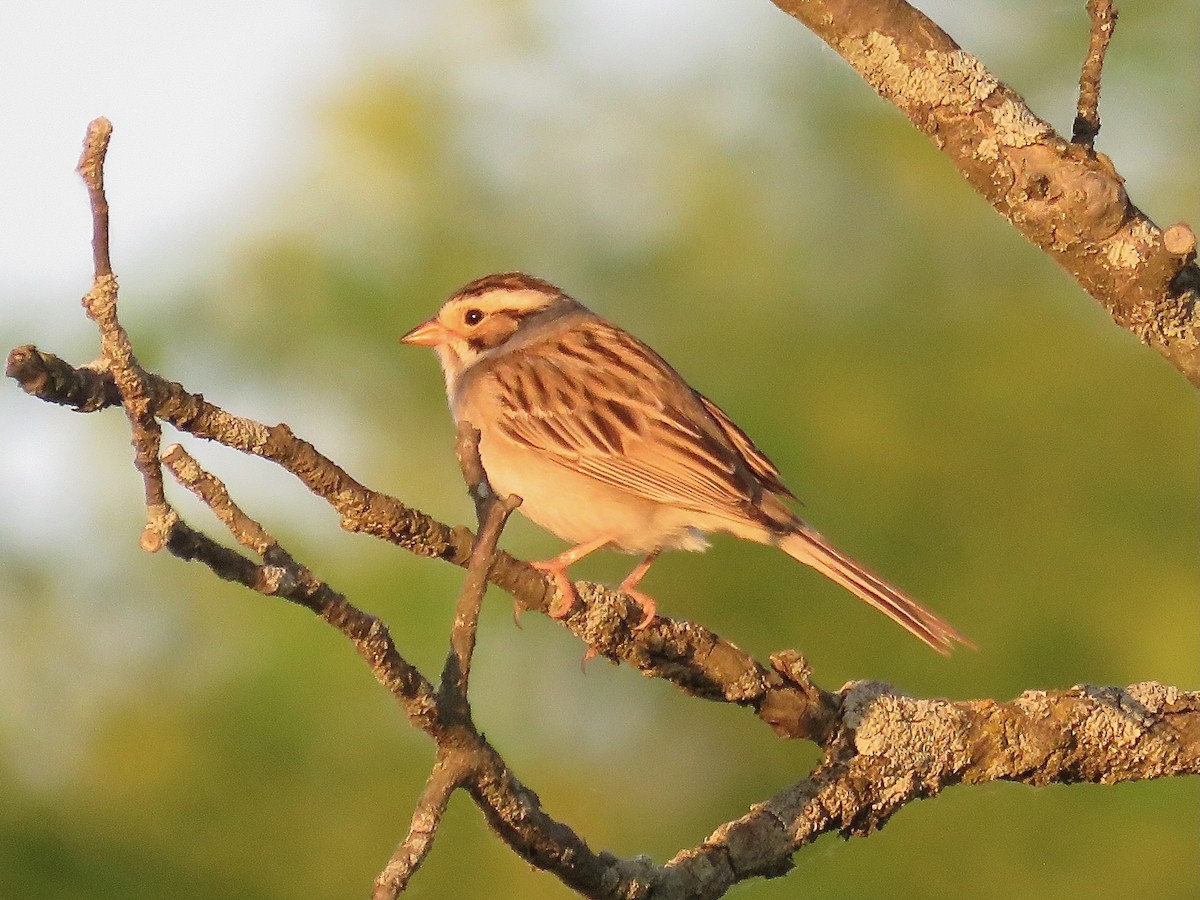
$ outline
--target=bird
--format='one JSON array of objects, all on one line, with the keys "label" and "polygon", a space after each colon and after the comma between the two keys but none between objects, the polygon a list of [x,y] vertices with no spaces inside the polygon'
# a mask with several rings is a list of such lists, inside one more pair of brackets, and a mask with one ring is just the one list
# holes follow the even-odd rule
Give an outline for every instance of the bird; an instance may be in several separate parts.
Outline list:
[{"label": "bird", "polygon": [[493,491],[522,497],[521,513],[573,546],[555,557],[530,564],[550,577],[558,595],[548,614],[563,619],[580,600],[567,569],[589,554],[605,547],[644,557],[617,588],[642,606],[641,631],[657,618],[657,603],[637,587],[663,549],[705,550],[706,535],[719,532],[778,548],[850,591],[945,656],[956,643],[975,646],[947,622],[829,542],[793,511],[787,502],[797,500],[775,465],[719,406],[695,389],[659,354],[625,330],[598,315],[549,281],[521,272],[500,272],[475,279],[451,295],[433,316],[401,337],[405,344],[431,347],[439,357],[452,416],[479,431],[478,454]]}]

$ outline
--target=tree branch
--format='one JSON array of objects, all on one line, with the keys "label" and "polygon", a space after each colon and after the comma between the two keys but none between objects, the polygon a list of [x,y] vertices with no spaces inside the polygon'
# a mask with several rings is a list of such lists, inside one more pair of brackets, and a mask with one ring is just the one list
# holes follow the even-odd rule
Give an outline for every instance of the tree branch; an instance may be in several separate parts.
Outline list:
[{"label": "tree branch", "polygon": [[[398,651],[384,623],[359,609],[297,562],[277,541],[233,502],[220,480],[203,470],[181,446],[169,447],[163,461],[174,476],[212,510],[241,545],[264,558],[260,567],[177,520],[166,545],[175,556],[208,564],[217,574],[264,594],[282,597],[310,609],[349,639],[381,684],[393,694],[413,724],[434,739],[439,749],[436,763],[413,818],[410,831],[376,881],[375,897],[395,897],[426,856],[450,793],[459,785],[466,788],[483,810],[493,828],[530,863],[555,872],[569,884],[594,884],[607,869],[609,856],[597,857],[573,830],[549,817],[541,808],[538,796],[519,782],[496,751],[475,728],[465,696],[457,696],[466,682],[457,678],[455,665],[447,664],[448,677],[437,690]],[[493,558],[502,524],[515,504],[492,497],[465,589],[465,606],[477,605],[487,582],[481,574]],[[450,658],[460,659],[463,638],[455,636]],[[469,656],[459,664],[469,668]]]},{"label": "tree branch", "polygon": [[104,164],[112,132],[112,125],[106,118],[100,117],[91,122],[86,133],[81,157],[76,170],[84,182],[88,192],[93,221],[93,236],[92,240],[93,254],[94,278],[98,280],[113,275],[109,247],[109,210],[104,185]]},{"label": "tree branch", "polygon": [[[834,700],[807,679],[807,669],[785,653],[768,668],[707,628],[687,621],[661,616],[646,630],[634,631],[642,611],[623,595],[591,583],[578,582],[581,602],[560,622],[598,654],[633,666],[648,677],[665,678],[693,696],[750,707],[781,736],[818,739],[828,725]],[[469,561],[474,535],[468,528],[448,526],[388,495],[369,490],[307,442],[295,436],[286,425],[269,426],[230,413],[177,384],[147,372],[144,383],[155,414],[178,429],[274,462],[294,475],[314,494],[326,500],[341,516],[343,529],[373,535],[421,556],[436,557],[464,567]],[[46,401],[74,407],[80,384],[92,382],[92,369],[76,370],[58,358],[27,345],[10,352],[7,371],[27,392]],[[500,550],[489,574],[490,581],[513,596],[522,608],[547,612],[554,590],[541,573]],[[101,384],[92,394],[108,397],[109,390]]]},{"label": "tree branch", "polygon": [[772,877],[790,870],[792,854],[824,833],[837,832],[847,837],[870,835],[908,802],[933,796],[948,786],[1004,780],[1036,785],[1081,782],[1108,783],[1173,774],[1200,774],[1200,693],[1186,693],[1154,683],[1137,684],[1124,689],[1083,686],[1066,691],[1031,691],[1004,705],[991,700],[959,701],[913,699],[879,683],[861,682],[843,689],[841,721],[823,762],[808,779],[786,788],[739,820],[720,827],[701,847],[681,853],[665,867],[724,872],[710,890],[685,896],[716,897],[734,883],[753,876]]},{"label": "tree branch", "polygon": [[1100,93],[1101,75],[1105,57],[1118,17],[1111,0],[1087,0],[1087,10],[1091,24],[1089,46],[1081,72],[1077,113],[1073,127],[1072,142],[1091,150],[1101,127],[1098,109]]},{"label": "tree branch", "polygon": [[92,288],[82,301],[87,314],[96,324],[100,332],[102,355],[105,367],[112,375],[131,425],[136,467],[143,477],[147,522],[141,538],[141,546],[152,553],[161,548],[177,518],[166,500],[161,469],[158,460],[161,437],[161,430],[144,388],[145,374],[135,357],[128,335],[117,318],[118,289],[109,254],[109,209],[104,187],[104,165],[112,129],[111,123],[101,116],[89,124],[77,170],[87,187],[92,212],[94,279]]},{"label": "tree branch", "polygon": [[408,833],[375,881],[372,900],[392,900],[405,890],[411,877],[421,865],[431,848],[452,793],[460,786],[458,772],[446,764],[440,753],[425,788],[415,807]]},{"label": "tree branch", "polygon": [[[175,444],[164,454],[163,461],[178,481],[207,505],[241,545],[264,558],[260,566],[221,546],[178,520],[168,537],[167,548],[179,558],[205,563],[219,575],[268,596],[278,596],[309,609],[348,638],[378,680],[399,701],[412,723],[428,733],[437,725],[435,688],[399,653],[384,623],[359,609],[297,561],[256,521],[248,516],[233,502],[220,480],[203,470],[183,448]],[[220,570],[209,560],[217,560]]]},{"label": "tree branch", "polygon": [[468,697],[469,676],[481,607],[496,554],[497,543],[509,515],[521,502],[519,497],[497,497],[489,485],[479,456],[479,432],[465,424],[460,427],[456,451],[468,491],[476,501],[480,528],[472,547],[466,575],[457,603],[450,647],[437,694],[439,729],[434,736],[439,745],[438,755],[412,819],[408,833],[374,883],[373,899],[384,900],[397,897],[428,853],[452,792],[473,778],[476,758],[489,750],[474,724]]},{"label": "tree branch", "polygon": [[470,668],[482,602],[496,558],[496,549],[499,537],[510,514],[522,502],[520,497],[496,497],[488,482],[479,455],[479,432],[465,423],[460,426],[456,451],[469,493],[476,501],[480,530],[473,543],[467,567],[468,571],[457,604],[450,649],[441,680],[444,702],[452,702],[466,712]]},{"label": "tree branch", "polygon": [[960,48],[939,26],[903,0],[772,0],[777,6],[803,23],[847,61],[880,95],[891,102],[951,160],[974,189],[1039,249],[1056,261],[1125,328],[1155,349],[1194,384],[1200,386],[1200,274],[1193,253],[1177,253],[1161,231],[1128,197],[1119,174],[1108,157],[1060,137],[1049,123],[1037,117],[1018,94],[988,71],[980,60]]}]

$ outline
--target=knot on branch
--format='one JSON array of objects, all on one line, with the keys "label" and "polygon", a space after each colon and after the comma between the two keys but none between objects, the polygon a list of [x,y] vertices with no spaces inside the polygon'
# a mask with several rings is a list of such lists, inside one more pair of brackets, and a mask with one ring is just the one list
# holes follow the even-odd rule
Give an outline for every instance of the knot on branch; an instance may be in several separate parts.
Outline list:
[{"label": "knot on branch", "polygon": [[1009,200],[1014,221],[1036,241],[1061,249],[1084,241],[1096,243],[1108,240],[1120,230],[1130,212],[1130,202],[1122,181],[1103,154],[1092,155],[1077,149],[1064,154],[1065,141],[1062,147],[1041,143],[1009,151],[1014,181]]}]

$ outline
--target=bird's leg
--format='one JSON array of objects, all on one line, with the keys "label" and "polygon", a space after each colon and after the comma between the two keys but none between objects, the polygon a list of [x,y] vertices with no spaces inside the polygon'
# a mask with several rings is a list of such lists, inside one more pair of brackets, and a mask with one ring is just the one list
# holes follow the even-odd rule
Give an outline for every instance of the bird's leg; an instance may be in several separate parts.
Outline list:
[{"label": "bird's leg", "polygon": [[636,589],[636,585],[642,580],[661,551],[660,547],[649,554],[638,564],[620,584],[618,590],[634,599],[643,607],[643,618],[632,630],[641,631],[648,627],[656,617],[656,603],[650,596]]},{"label": "bird's leg", "polygon": [[601,548],[610,541],[607,537],[601,537],[578,545],[549,560],[529,563],[532,567],[551,576],[560,596],[547,612],[551,618],[560,619],[566,615],[579,599],[578,592],[565,571],[572,565],[591,553]]},{"label": "bird's leg", "polygon": [[[650,567],[661,551],[660,547],[651,553],[631,571],[618,587],[618,591],[636,600],[643,607],[643,617],[639,624],[633,627],[633,631],[641,631],[648,627],[656,617],[656,603],[651,597],[643,592],[636,590],[636,586],[645,575]],[[586,663],[596,655],[595,647],[589,646],[580,664],[582,671],[586,672]]]}]

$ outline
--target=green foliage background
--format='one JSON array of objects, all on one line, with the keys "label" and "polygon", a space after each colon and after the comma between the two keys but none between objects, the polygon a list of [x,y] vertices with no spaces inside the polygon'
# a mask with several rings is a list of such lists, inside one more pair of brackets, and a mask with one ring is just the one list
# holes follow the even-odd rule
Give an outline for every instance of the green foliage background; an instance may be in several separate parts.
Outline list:
[{"label": "green foliage background", "polygon": [[[433,41],[364,57],[359,75],[312,98],[319,147],[294,185],[232,227],[226,241],[168,301],[135,283],[123,283],[124,316],[147,365],[243,415],[288,423],[364,480],[450,522],[469,521],[435,359],[395,341],[461,283],[492,270],[521,268],[549,278],[647,340],[735,417],[777,462],[818,528],[943,613],[981,646],[944,661],[816,575],[765,549],[718,538],[711,553],[664,558],[647,583],[665,613],[699,620],[757,655],[799,646],[824,685],[879,678],[919,695],[1010,698],[1024,689],[1159,680],[1192,689],[1200,682],[1196,392],[986,207],[922,138],[796,22],[746,3],[745,48],[736,58],[704,57],[705,29],[742,20],[726,7],[717,26],[678,10],[677,46],[613,46],[586,26],[594,5],[450,4]],[[81,477],[104,486],[65,549],[0,550],[0,896],[71,898],[361,896],[403,832],[433,755],[347,647],[306,613],[219,582],[198,568],[136,552],[140,495],[120,415],[71,418],[65,436],[86,446]],[[476,719],[524,780],[595,848],[664,860],[807,772],[817,758],[810,745],[781,742],[746,712],[704,703],[600,661],[579,672],[580,644],[537,615],[513,628],[507,597],[491,594],[484,614],[475,674]],[[1200,879],[1197,781],[1115,786],[959,788],[905,810],[871,840],[824,839],[798,855],[791,878],[742,886],[730,896],[1191,897]],[[1140,205],[1161,222],[1199,219],[1197,8],[1180,1],[1127,5],[1105,75],[1102,139]],[[335,516],[286,477],[216,447],[188,445],[285,544],[335,586],[388,621],[403,652],[434,675],[444,654],[459,571],[340,533]],[[1025,2],[932,13],[1057,126],[1068,131],[1085,26],[1082,9]],[[413,897],[562,897],[568,892],[502,847],[470,804],[456,798]],[[546,557],[562,545],[521,521],[504,538],[514,553]],[[608,557],[580,575],[616,580],[630,561]],[[31,422],[66,416],[14,393]],[[191,521],[217,531],[201,510],[178,498]]]}]

